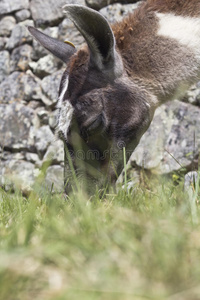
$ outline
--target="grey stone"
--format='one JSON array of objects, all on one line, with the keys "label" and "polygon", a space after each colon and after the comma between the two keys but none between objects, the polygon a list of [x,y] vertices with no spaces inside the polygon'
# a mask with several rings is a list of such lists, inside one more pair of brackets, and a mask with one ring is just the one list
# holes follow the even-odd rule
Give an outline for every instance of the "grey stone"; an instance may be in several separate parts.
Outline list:
[{"label": "grey stone", "polygon": [[0,84],[0,103],[12,103],[12,102],[21,100],[23,97],[23,85],[21,81],[23,74],[19,72],[15,72],[11,74]]},{"label": "grey stone", "polygon": [[29,10],[25,9],[23,9],[21,10],[17,12],[16,12],[15,16],[18,22],[22,22],[23,21],[30,18],[31,15]]},{"label": "grey stone", "polygon": [[140,143],[132,155],[130,161],[136,162],[137,165],[146,169],[150,169],[152,173],[165,174],[183,168],[190,166],[198,155],[200,146],[200,133],[199,129],[200,125],[200,109],[190,104],[183,103],[179,101],[174,101],[162,106],[156,111],[154,119],[148,130],[141,139]]},{"label": "grey stone", "polygon": [[8,40],[8,38],[6,37],[0,37],[0,52],[2,49],[3,51]]},{"label": "grey stone", "polygon": [[52,37],[57,39],[59,35],[59,33],[58,26],[53,26],[55,27],[49,27],[45,28],[45,30],[43,32],[48,35]]},{"label": "grey stone", "polygon": [[43,103],[42,103],[39,101],[35,100],[31,100],[31,101],[27,103],[27,107],[29,107],[35,110],[38,108],[39,108],[43,107]]},{"label": "grey stone", "polygon": [[40,59],[36,62],[30,62],[29,65],[32,69],[35,74],[39,77],[42,78],[48,75],[52,74],[58,70],[62,65],[62,64],[59,60],[55,58],[50,54],[48,54]]},{"label": "grey stone", "polygon": [[1,0],[0,3],[0,15],[8,14],[21,9],[28,9],[29,7],[29,0]]},{"label": "grey stone", "polygon": [[56,0],[58,1],[50,0],[48,2],[48,6],[47,3],[45,1],[41,0],[33,0],[35,1],[31,1],[30,6],[31,13],[33,18],[36,23],[37,26],[44,25],[54,25],[59,23],[63,17],[62,8],[63,5],[67,3],[66,2],[65,0]]},{"label": "grey stone", "polygon": [[35,166],[40,167],[42,166],[42,162],[39,158],[38,154],[34,153],[27,152],[25,155],[26,160],[30,162],[35,164]]},{"label": "grey stone", "polygon": [[44,155],[47,150],[48,147],[55,138],[50,128],[46,125],[45,127],[45,125],[43,126],[37,130],[36,130],[34,139],[35,141],[35,146],[37,150],[38,156],[39,154],[40,159],[42,159]]},{"label": "grey stone", "polygon": [[23,99],[27,100],[25,101],[36,100],[41,100],[42,96],[41,86],[41,82],[39,78],[38,78],[29,70],[22,76],[23,90]]},{"label": "grey stone", "polygon": [[114,23],[117,21],[121,21],[124,17],[125,16],[132,12],[138,7],[138,3],[134,4],[130,4],[124,5],[118,3],[116,4],[110,5],[101,9],[100,12],[110,23]]},{"label": "grey stone", "polygon": [[10,72],[10,57],[9,52],[5,50],[6,51],[1,51],[0,54],[0,84],[6,77],[7,76],[8,76]]},{"label": "grey stone", "polygon": [[37,114],[40,120],[40,123],[43,125],[48,125],[48,111],[47,111],[42,107],[41,107],[37,110]]},{"label": "grey stone", "polygon": [[44,93],[51,101],[52,105],[54,105],[57,103],[58,99],[58,92],[61,79],[62,75],[64,70],[60,70],[51,75],[44,77],[41,83],[41,86]]},{"label": "grey stone", "polygon": [[[64,151],[63,142],[60,140],[56,140],[56,141],[52,141],[48,148],[48,149],[44,156],[43,161],[43,162],[48,161],[49,161],[54,164],[58,164],[63,163],[64,159]],[[55,138],[53,139],[55,140]]]},{"label": "grey stone", "polygon": [[102,8],[111,4],[117,3],[118,2],[122,4],[133,3],[137,2],[139,0],[87,0],[85,1],[88,6],[94,9],[99,10]]},{"label": "grey stone", "polygon": [[61,23],[60,22],[64,16],[62,9],[62,7],[66,4],[72,3],[73,4],[80,4],[84,5],[85,4],[84,0],[56,0],[58,1],[50,0],[48,2],[48,6],[45,1],[41,0],[35,0],[30,2],[30,7],[32,15],[32,16],[37,26],[44,25],[55,25],[59,23]]},{"label": "grey stone", "polygon": [[96,10],[99,10],[104,7],[110,4],[113,4],[111,3],[115,1],[113,0],[86,0],[86,2],[87,6],[88,6]]},{"label": "grey stone", "polygon": [[15,26],[16,25],[16,21],[14,17],[10,16],[6,16],[2,18],[0,22],[0,36],[10,36],[11,32]]},{"label": "grey stone", "polygon": [[3,149],[15,150],[19,151],[26,150],[30,151],[34,149],[33,143],[30,142],[30,130],[34,116],[34,112],[32,109],[25,106],[19,103],[7,104],[0,104],[0,144]]},{"label": "grey stone", "polygon": [[11,72],[16,71],[26,71],[29,67],[29,62],[31,62],[32,52],[33,54],[33,49],[30,45],[26,44],[16,48],[12,51],[11,58]]},{"label": "grey stone", "polygon": [[49,115],[49,123],[50,129],[51,127],[54,131],[57,125],[57,114],[58,116],[57,110],[50,112]]},{"label": "grey stone", "polygon": [[32,38],[27,28],[27,26],[34,26],[34,24],[32,20],[26,20],[22,22],[21,22],[16,25],[12,31],[11,35],[6,45],[6,49],[11,50],[16,47],[21,45],[25,43],[28,43],[32,41]]},{"label": "grey stone", "polygon": [[35,179],[35,174],[37,174],[34,164],[25,161],[19,160],[14,160],[14,159],[2,163],[3,166],[2,171],[0,174],[0,185],[10,185],[10,187],[12,183],[14,188],[18,188],[24,192],[30,192],[34,183]]},{"label": "grey stone", "polygon": [[50,107],[51,109],[52,104],[51,100],[43,94],[42,93],[42,98],[41,99],[44,105],[48,108]]},{"label": "grey stone", "polygon": [[48,189],[54,192],[64,192],[64,181],[63,176],[64,172],[63,167],[62,167],[58,165],[56,165],[48,167],[46,174],[46,179],[45,179]]},{"label": "grey stone", "polygon": [[28,73],[24,73],[16,71],[9,75],[0,85],[0,103],[10,103],[15,102],[23,100],[21,99],[28,101],[32,99],[36,100],[40,100],[42,96],[41,95],[41,90],[39,80],[29,71],[26,72]]},{"label": "grey stone", "polygon": [[6,151],[4,148],[0,156],[0,158],[2,161],[11,160],[24,160],[25,158],[24,152],[19,152],[13,153],[9,151]]}]

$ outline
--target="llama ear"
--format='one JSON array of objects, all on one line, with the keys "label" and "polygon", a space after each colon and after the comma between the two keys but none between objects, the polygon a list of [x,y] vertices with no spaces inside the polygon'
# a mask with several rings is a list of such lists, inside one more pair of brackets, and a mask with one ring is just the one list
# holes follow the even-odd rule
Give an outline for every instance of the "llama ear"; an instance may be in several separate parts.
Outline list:
[{"label": "llama ear", "polygon": [[64,6],[63,8],[68,18],[72,20],[74,24],[83,36],[85,39],[89,47],[91,55],[91,63],[93,64],[101,70],[110,71],[115,73],[114,71],[116,63],[116,58],[119,58],[115,49],[115,38],[112,30],[109,24],[105,18],[101,14],[94,10],[84,6],[80,5],[69,5]]},{"label": "llama ear", "polygon": [[69,43],[67,43],[60,41],[47,35],[43,33],[37,29],[31,26],[28,26],[28,29],[32,36],[45,48],[49,51],[55,56],[62,60],[63,62],[67,63],[72,55],[76,52],[76,50],[72,43],[67,42]]}]

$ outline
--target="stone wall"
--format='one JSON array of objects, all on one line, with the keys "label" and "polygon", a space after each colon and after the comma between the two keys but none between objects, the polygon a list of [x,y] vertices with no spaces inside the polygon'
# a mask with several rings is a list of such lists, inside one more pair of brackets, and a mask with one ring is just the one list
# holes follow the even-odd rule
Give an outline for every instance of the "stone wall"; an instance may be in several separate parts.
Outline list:
[{"label": "stone wall", "polygon": [[[63,190],[63,143],[55,138],[54,133],[56,122],[56,106],[60,79],[65,66],[40,46],[37,42],[33,41],[26,27],[30,25],[40,28],[46,33],[61,40],[69,40],[79,47],[84,41],[70,21],[62,14],[62,6],[66,3],[76,3],[86,5],[84,0],[0,0],[0,7],[0,185],[8,189],[14,185],[25,191],[29,190],[37,177],[41,174],[41,170],[45,169],[45,183],[51,188],[54,182],[54,189]],[[186,166],[189,171],[197,158],[200,144],[200,110],[198,106],[200,102],[200,93],[198,85],[190,90],[184,99],[187,103],[175,101],[158,109],[152,125],[142,139],[140,144],[131,158],[131,163],[138,166],[160,174],[172,172]],[[119,4],[114,0],[112,5],[105,6],[109,1],[100,1],[88,0],[87,4],[93,6],[101,4],[101,12],[111,23],[122,18],[126,14],[134,9],[138,4]],[[125,3],[136,2],[132,1],[121,1]]]}]

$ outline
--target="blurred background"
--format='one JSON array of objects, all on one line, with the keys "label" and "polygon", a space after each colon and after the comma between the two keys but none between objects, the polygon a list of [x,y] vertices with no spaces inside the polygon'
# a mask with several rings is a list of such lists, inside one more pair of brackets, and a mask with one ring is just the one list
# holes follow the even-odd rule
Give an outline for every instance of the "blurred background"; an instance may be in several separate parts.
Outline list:
[{"label": "blurred background", "polygon": [[[45,181],[50,189],[54,182],[54,190],[63,191],[63,164],[64,155],[62,142],[55,138],[54,133],[56,122],[56,107],[59,85],[65,66],[40,46],[30,35],[27,29],[29,25],[37,27],[53,37],[62,40],[67,40],[71,42],[78,48],[84,43],[84,39],[62,12],[62,6],[67,3],[73,3],[87,5],[98,10],[112,23],[120,20],[127,14],[137,7],[136,1],[80,0],[0,0],[0,7],[0,185],[6,189],[17,186],[26,191],[30,189],[42,168],[46,168]],[[176,177],[179,172],[187,173],[194,170],[197,165],[200,142],[200,86],[198,82],[197,85],[193,86],[183,98],[162,106],[157,111],[153,122],[149,129],[143,137],[140,144],[132,156],[129,165],[129,177],[137,181],[140,181],[140,170],[144,170],[151,174],[168,175]]]}]

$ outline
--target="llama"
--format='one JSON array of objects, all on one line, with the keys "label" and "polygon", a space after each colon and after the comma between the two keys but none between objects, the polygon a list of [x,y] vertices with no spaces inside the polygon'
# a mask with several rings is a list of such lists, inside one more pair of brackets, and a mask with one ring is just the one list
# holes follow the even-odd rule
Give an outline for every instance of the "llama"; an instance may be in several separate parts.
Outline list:
[{"label": "llama", "polygon": [[78,179],[83,179],[86,189],[91,191],[96,187],[104,186],[108,183],[114,183],[124,167],[124,152],[127,161],[152,121],[155,110],[158,106],[181,95],[199,78],[200,70],[200,0],[146,0],[140,4],[134,12],[126,17],[120,22],[110,26],[106,19],[98,12],[86,7],[78,5],[64,5],[64,11],[86,40],[86,44],[78,51],[71,43],[65,43],[52,38],[32,27],[29,28],[30,33],[46,48],[53,54],[65,62],[67,66],[61,80],[58,104],[58,127],[57,131],[65,146],[65,176],[66,192],[73,183],[74,179],[71,169],[75,170]]}]

